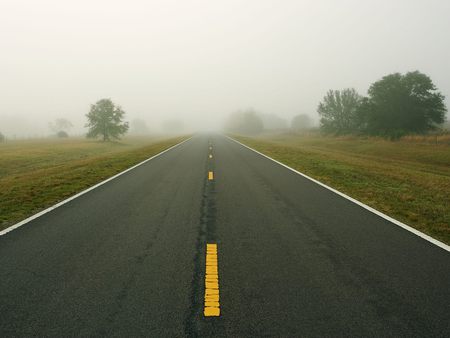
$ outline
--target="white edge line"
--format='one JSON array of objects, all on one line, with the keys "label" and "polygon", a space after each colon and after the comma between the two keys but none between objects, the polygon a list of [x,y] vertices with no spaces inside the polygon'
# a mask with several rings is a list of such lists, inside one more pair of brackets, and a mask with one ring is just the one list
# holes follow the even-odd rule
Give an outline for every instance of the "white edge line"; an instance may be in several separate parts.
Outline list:
[{"label": "white edge line", "polygon": [[330,187],[325,184],[294,169],[264,154],[226,135],[225,136],[229,139],[254,152],[292,171],[313,182],[329,190],[371,212],[406,230],[437,246],[449,252],[450,252],[450,246],[437,240],[432,237],[397,220],[367,205],[337,190]]},{"label": "white edge line", "polygon": [[190,140],[192,136],[187,139],[179,143],[174,145],[163,151],[135,165],[107,179],[91,187],[84,190],[79,193],[64,200],[54,205],[27,218],[22,221],[11,226],[1,231],[0,232],[0,237],[40,217],[77,198],[105,184],[134,169],[150,161]]}]

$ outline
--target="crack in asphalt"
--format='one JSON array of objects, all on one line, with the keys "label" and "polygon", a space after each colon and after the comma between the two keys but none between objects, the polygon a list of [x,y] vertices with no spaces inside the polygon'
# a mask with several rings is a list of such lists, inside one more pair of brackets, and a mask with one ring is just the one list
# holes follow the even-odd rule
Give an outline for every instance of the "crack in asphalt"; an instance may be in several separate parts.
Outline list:
[{"label": "crack in asphalt", "polygon": [[[145,245],[140,253],[134,256],[130,259],[135,267],[132,272],[122,285],[119,291],[115,296],[114,306],[114,310],[109,313],[106,317],[106,322],[108,325],[100,328],[96,334],[99,336],[108,336],[108,331],[113,323],[115,323],[117,317],[121,312],[123,308],[123,303],[125,302],[132,287],[135,283],[138,275],[141,271],[141,268],[147,258],[148,259],[151,255],[151,250],[156,242],[161,231],[162,225],[166,223],[164,222],[168,216],[170,211],[173,207],[173,203],[170,203],[165,210],[162,217],[164,221],[157,224],[156,228],[149,241]],[[178,187],[175,192],[175,195],[178,191]]]},{"label": "crack in asphalt", "polygon": [[[207,173],[214,170],[214,162],[206,160],[205,172],[203,184],[200,216],[195,251],[193,277],[191,283],[191,297],[190,295],[191,304],[186,314],[184,324],[184,332],[186,336],[191,337],[205,336],[201,323],[203,307],[203,300],[204,286],[203,287],[206,247],[206,242],[216,242],[216,237],[215,233],[216,227],[216,213],[215,190],[215,180],[208,180]],[[207,152],[204,156],[208,156]]]}]

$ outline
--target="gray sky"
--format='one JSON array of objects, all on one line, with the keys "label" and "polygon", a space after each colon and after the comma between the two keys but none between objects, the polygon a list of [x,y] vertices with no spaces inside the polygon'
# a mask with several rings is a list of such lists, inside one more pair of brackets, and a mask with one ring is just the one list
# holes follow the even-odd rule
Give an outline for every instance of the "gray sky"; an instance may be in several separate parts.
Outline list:
[{"label": "gray sky", "polygon": [[[340,0],[239,0],[182,0],[137,1],[91,0],[66,1],[62,0],[0,0],[0,130],[8,135],[26,133],[36,135],[48,132],[47,123],[58,117],[67,117],[80,129],[84,124],[89,105],[106,96],[123,106],[129,120],[140,118],[147,120],[150,128],[156,130],[164,119],[181,118],[191,125],[206,128],[216,128],[230,111],[250,107],[289,119],[297,113],[315,114],[317,105],[327,90],[354,87],[364,95],[370,84],[388,73],[418,70],[428,74],[446,97],[450,97],[450,0]],[[16,124],[24,124],[25,128],[18,128]]]}]

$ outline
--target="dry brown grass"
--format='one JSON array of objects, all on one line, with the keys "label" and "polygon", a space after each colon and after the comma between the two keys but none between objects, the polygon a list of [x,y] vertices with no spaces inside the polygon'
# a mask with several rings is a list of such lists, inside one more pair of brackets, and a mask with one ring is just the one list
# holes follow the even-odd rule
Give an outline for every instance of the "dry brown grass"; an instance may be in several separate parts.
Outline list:
[{"label": "dry brown grass", "polygon": [[423,143],[440,145],[438,144],[449,145],[450,145],[450,132],[441,132],[439,133],[432,134],[426,135],[409,135],[402,137],[400,141],[405,142]]}]

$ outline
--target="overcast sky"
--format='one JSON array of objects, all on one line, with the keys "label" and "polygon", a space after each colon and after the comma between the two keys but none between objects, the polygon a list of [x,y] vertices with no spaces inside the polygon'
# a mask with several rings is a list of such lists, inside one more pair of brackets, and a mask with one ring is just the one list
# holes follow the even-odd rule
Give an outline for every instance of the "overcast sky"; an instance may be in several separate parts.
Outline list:
[{"label": "overcast sky", "polygon": [[58,117],[67,117],[80,130],[85,122],[85,116],[91,103],[105,97],[122,105],[129,120],[140,118],[147,120],[150,128],[156,130],[164,119],[181,118],[192,126],[215,128],[229,112],[249,107],[289,119],[300,112],[316,115],[316,106],[327,90],[354,87],[364,95],[370,84],[388,73],[419,70],[429,75],[450,103],[450,1],[446,0],[269,0],[197,0],[147,0],[143,1],[85,0],[70,1],[58,0],[0,0],[0,131],[6,134],[40,134],[48,132],[47,123]]}]

